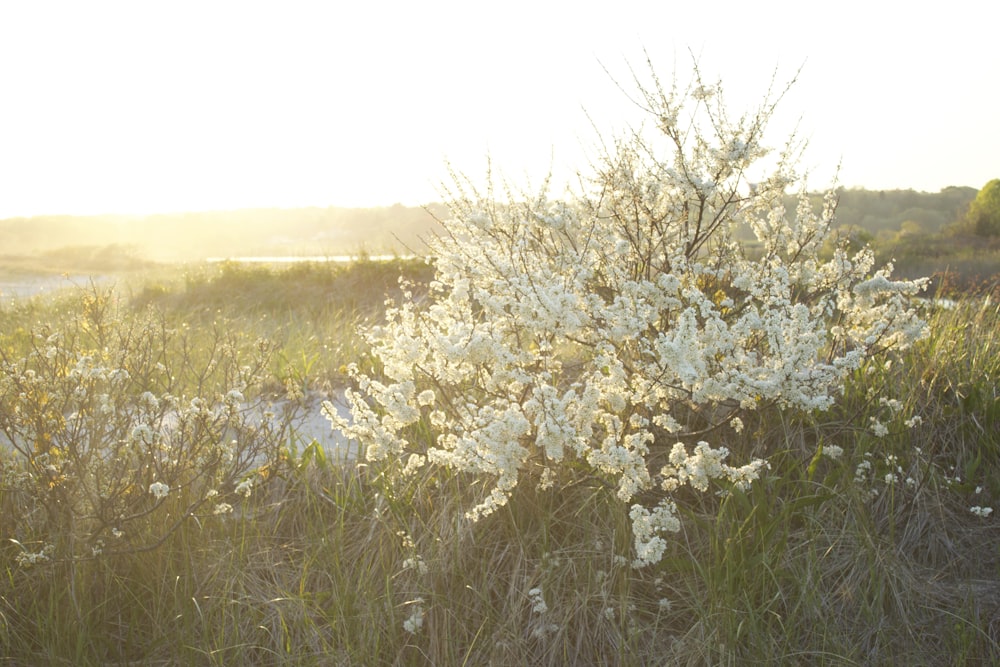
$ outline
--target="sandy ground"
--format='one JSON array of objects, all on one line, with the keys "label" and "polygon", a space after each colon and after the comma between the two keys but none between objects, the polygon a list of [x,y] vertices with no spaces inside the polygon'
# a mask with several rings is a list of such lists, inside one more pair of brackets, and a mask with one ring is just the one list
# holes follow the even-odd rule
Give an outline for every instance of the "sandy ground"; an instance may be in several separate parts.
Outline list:
[{"label": "sandy ground", "polygon": [[[293,421],[292,425],[299,442],[300,449],[315,440],[323,446],[330,458],[345,460],[356,460],[358,455],[357,443],[350,443],[338,432],[334,431],[330,422],[321,410],[322,399],[318,397],[312,397],[306,400],[306,407],[299,418]],[[340,416],[350,420],[351,415],[342,393],[338,393],[331,401]]]}]

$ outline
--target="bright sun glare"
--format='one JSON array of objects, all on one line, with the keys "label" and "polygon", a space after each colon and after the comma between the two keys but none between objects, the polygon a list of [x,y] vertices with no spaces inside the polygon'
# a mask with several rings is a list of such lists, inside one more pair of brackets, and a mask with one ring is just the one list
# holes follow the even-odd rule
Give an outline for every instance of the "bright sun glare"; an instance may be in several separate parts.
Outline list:
[{"label": "bright sun glare", "polygon": [[[49,213],[145,212],[274,206],[421,204],[441,198],[438,184],[447,178],[446,161],[474,177],[486,172],[487,158],[516,184],[537,184],[550,168],[566,177],[584,164],[595,135],[589,119],[601,130],[620,128],[639,117],[603,68],[628,87],[628,62],[641,66],[645,47],[665,77],[686,75],[694,52],[710,77],[721,77],[739,105],[758,103],[774,71],[783,82],[804,64],[799,81],[786,100],[776,142],[797,123],[811,143],[808,163],[822,188],[842,158],[844,185],[935,190],[951,184],[978,186],[995,176],[1000,139],[992,129],[998,90],[985,84],[1000,66],[983,22],[968,24],[954,6],[943,17],[909,9],[905,16],[871,10],[859,15],[842,9],[799,32],[775,20],[784,4],[751,9],[735,2],[711,9],[728,19],[721,25],[698,8],[653,7],[637,1],[601,9],[540,6],[519,0],[490,11],[447,0],[379,6],[365,3],[203,3],[61,2],[5,3],[0,12],[0,86],[7,100],[0,110],[0,217]],[[933,28],[936,51],[919,48],[911,38]]]}]

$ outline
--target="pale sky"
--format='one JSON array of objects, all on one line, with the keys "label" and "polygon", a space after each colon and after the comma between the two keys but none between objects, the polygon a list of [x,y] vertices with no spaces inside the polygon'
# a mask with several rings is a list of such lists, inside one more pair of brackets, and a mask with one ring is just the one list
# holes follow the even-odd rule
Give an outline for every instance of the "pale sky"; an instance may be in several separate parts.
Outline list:
[{"label": "pale sky", "polygon": [[596,137],[587,114],[607,133],[641,119],[601,66],[627,82],[628,62],[642,70],[645,48],[663,79],[688,77],[693,51],[707,79],[722,79],[732,113],[748,110],[762,98],[774,72],[784,81],[802,67],[798,82],[782,102],[769,138],[778,147],[795,124],[810,143],[805,162],[813,189],[825,188],[839,162],[841,185],[883,189],[907,188],[935,192],[948,185],[981,186],[1000,175],[1000,56],[995,33],[1000,5],[969,0],[930,4],[847,0],[835,3],[789,2],[626,0],[591,2],[409,0],[405,1],[105,1],[0,0],[0,217],[47,214],[140,213],[255,207],[418,205],[441,199],[438,183],[449,180],[446,163],[476,179],[485,173],[487,159],[514,184],[533,187],[551,167],[558,178],[582,167]]}]

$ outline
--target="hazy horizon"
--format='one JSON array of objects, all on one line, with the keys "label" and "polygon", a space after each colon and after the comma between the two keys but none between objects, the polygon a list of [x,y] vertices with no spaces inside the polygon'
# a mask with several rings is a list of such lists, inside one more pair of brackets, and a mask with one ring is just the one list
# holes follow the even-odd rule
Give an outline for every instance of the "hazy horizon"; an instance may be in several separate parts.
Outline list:
[{"label": "hazy horizon", "polygon": [[801,170],[810,173],[810,190],[827,188],[840,164],[838,185],[876,190],[910,189],[935,193],[948,186],[979,188],[1000,174],[1000,133],[993,131],[1000,90],[990,83],[1000,68],[990,31],[1000,10],[961,0],[943,7],[899,9],[849,0],[831,12],[806,14],[792,2],[716,3],[710,8],[625,1],[615,6],[511,1],[501,11],[448,0],[420,3],[205,3],[181,0],[167,5],[100,0],[87,4],[40,0],[0,5],[0,87],[7,100],[0,111],[0,219],[46,215],[142,215],[264,208],[417,206],[445,199],[438,185],[449,180],[447,164],[477,180],[491,167],[517,186],[533,190],[551,170],[556,197],[577,168],[584,170],[598,140],[642,121],[642,115],[612,80],[630,92],[629,64],[645,75],[644,49],[663,80],[688,80],[693,53],[708,80],[721,79],[733,116],[759,105],[774,75],[779,88],[799,71],[798,80],[782,101],[768,136],[779,147],[794,128],[810,143]]},{"label": "hazy horizon", "polygon": [[[106,218],[145,219],[159,217],[170,217],[190,215],[218,215],[273,211],[295,212],[313,209],[320,210],[369,211],[401,207],[405,209],[423,209],[447,206],[447,202],[442,199],[420,204],[404,204],[398,201],[388,204],[376,204],[369,206],[343,206],[335,203],[327,204],[307,204],[299,206],[289,205],[232,207],[228,208],[163,210],[153,211],[101,211],[76,213],[70,212],[42,212],[25,215],[0,215],[0,221],[40,219],[51,218]],[[881,191],[890,192],[912,191],[923,194],[937,194],[949,188],[971,188],[978,191],[982,187],[963,184],[951,184],[934,191],[905,187],[875,189],[839,184],[836,186],[847,190],[877,192]],[[816,193],[825,192],[827,188],[816,188],[809,191]]]}]

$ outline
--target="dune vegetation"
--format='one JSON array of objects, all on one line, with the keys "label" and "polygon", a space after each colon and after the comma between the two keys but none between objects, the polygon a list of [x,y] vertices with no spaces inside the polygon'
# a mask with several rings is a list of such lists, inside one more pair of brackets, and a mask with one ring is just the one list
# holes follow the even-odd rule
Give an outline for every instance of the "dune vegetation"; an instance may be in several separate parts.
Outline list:
[{"label": "dune vegetation", "polygon": [[[682,525],[657,565],[634,570],[629,515],[613,491],[585,470],[568,471],[546,492],[526,484],[491,516],[473,524],[462,518],[482,485],[472,476],[437,468],[400,482],[375,465],[350,465],[278,428],[264,429],[246,417],[246,446],[261,448],[267,463],[247,458],[217,483],[218,496],[192,508],[198,483],[178,477],[162,505],[149,492],[154,473],[136,468],[119,493],[135,497],[133,526],[103,525],[71,474],[85,475],[87,459],[71,460],[61,478],[39,477],[41,448],[71,454],[85,444],[32,426],[52,419],[73,367],[89,355],[93,366],[121,359],[132,365],[128,384],[87,387],[89,402],[108,398],[123,413],[147,391],[170,393],[187,407],[196,396],[223,407],[233,365],[257,364],[242,390],[247,400],[274,402],[287,395],[344,386],[344,365],[368,358],[355,326],[379,317],[383,296],[401,272],[426,282],[427,266],[413,263],[279,268],[217,266],[145,285],[92,288],[4,305],[1,349],[4,368],[2,432],[21,449],[2,451],[0,644],[10,664],[847,664],[972,664],[997,660],[1000,555],[994,517],[986,512],[1000,492],[1000,404],[998,400],[1000,303],[971,298],[927,313],[929,335],[904,353],[860,367],[832,408],[814,415],[762,412],[727,444],[734,452],[766,447],[771,468],[761,481],[724,497],[696,493],[677,499]],[[102,442],[128,441],[141,418],[137,405],[128,419],[106,425]],[[36,370],[37,394],[10,383],[15,371]],[[419,603],[420,632],[406,630]],[[887,426],[879,438],[869,428],[872,418]],[[238,430],[240,415],[216,428]],[[235,491],[250,479],[251,495]],[[892,395],[900,407],[879,403]]]},{"label": "dune vegetation", "polygon": [[[774,100],[745,117],[728,119],[718,90],[696,75],[688,88],[640,87],[660,135],[625,139],[603,157],[590,190],[574,202],[475,190],[459,177],[433,262],[411,259],[279,265],[212,264],[146,268],[44,297],[6,300],[0,306],[0,647],[4,664],[141,665],[748,665],[968,665],[1000,662],[1000,538],[993,509],[1000,492],[1000,306],[988,292],[937,301],[916,281],[894,279],[869,247],[834,233],[835,196],[816,211],[794,172],[796,150],[785,150],[766,178],[747,183]],[[300,435],[294,417],[350,388],[353,418],[332,421],[361,448],[357,459]],[[799,205],[786,211],[785,196],[800,184]]]}]

